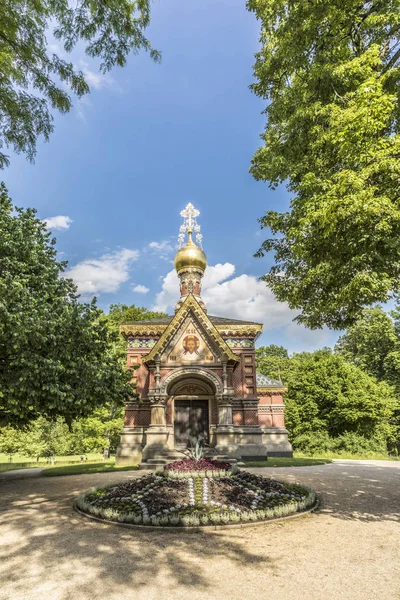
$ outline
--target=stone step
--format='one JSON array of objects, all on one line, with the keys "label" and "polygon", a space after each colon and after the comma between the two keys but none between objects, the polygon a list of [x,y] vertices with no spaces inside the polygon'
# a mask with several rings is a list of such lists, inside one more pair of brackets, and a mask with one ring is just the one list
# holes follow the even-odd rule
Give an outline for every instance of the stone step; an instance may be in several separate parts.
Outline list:
[{"label": "stone step", "polygon": [[218,461],[227,462],[231,464],[235,464],[238,462],[237,459],[233,458],[228,457],[230,456],[224,455],[217,455],[213,457],[213,459]]},{"label": "stone step", "polygon": [[142,470],[152,471],[163,470],[163,464],[157,464],[151,463],[143,462],[139,464],[139,469]]},{"label": "stone step", "polygon": [[156,455],[156,457],[146,460],[147,464],[159,465],[163,465],[167,464],[168,461],[163,457],[157,457]]},{"label": "stone step", "polygon": [[161,456],[165,457],[169,459],[175,459],[177,460],[186,458],[184,457],[186,456],[182,453],[172,450],[170,451],[162,451],[156,456]]},{"label": "stone step", "polygon": [[179,460],[181,459],[174,456],[169,456],[165,454],[159,454],[154,456],[154,459],[159,461],[163,461],[165,463],[176,462],[174,461]]}]

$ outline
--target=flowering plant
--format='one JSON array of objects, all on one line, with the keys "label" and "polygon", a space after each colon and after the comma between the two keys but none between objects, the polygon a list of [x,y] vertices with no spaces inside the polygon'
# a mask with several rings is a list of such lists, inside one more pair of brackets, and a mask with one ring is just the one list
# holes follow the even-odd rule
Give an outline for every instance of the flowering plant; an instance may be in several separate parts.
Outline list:
[{"label": "flowering plant", "polygon": [[165,471],[171,470],[172,471],[218,471],[222,470],[227,471],[231,469],[231,463],[225,462],[205,458],[197,459],[190,459],[188,458],[165,465],[164,468]]}]

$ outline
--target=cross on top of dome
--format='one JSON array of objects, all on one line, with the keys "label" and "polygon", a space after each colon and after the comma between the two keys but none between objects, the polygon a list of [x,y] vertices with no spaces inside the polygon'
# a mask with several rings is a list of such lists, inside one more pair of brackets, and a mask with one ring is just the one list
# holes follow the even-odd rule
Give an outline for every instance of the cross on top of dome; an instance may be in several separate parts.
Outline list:
[{"label": "cross on top of dome", "polygon": [[188,203],[184,210],[182,210],[180,214],[184,219],[184,221],[180,228],[180,232],[178,238],[180,248],[184,242],[186,232],[189,234],[196,233],[196,241],[202,248],[202,240],[203,236],[200,232],[200,225],[197,224],[196,218],[200,215],[200,211],[195,208],[192,203]]}]

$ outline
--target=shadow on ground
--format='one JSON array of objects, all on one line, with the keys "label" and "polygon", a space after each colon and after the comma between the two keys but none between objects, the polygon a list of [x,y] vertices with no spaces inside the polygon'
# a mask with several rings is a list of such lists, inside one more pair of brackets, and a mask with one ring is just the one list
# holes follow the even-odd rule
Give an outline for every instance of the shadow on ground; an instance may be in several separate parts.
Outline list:
[{"label": "shadow on ground", "polygon": [[[205,590],[213,586],[213,581],[204,577],[198,563],[200,558],[202,562],[223,560],[230,564],[262,565],[262,569],[279,569],[273,557],[256,555],[246,549],[239,539],[222,537],[216,532],[204,533],[149,531],[135,530],[93,521],[73,511],[72,506],[75,498],[80,491],[79,477],[63,478],[63,488],[68,488],[66,479],[70,480],[70,491],[58,494],[56,485],[51,486],[50,493],[28,490],[33,487],[44,488],[43,480],[25,481],[26,492],[15,495],[13,488],[17,482],[9,482],[4,490],[0,521],[10,532],[9,542],[3,550],[7,559],[0,570],[8,582],[21,583],[21,555],[26,566],[36,564],[36,572],[50,568],[55,564],[60,565],[67,564],[79,571],[85,572],[82,592],[88,593],[88,577],[90,572],[104,582],[103,594],[107,598],[107,590],[114,591],[116,586],[131,586],[136,589],[161,576],[170,583],[172,589],[176,585]],[[108,481],[104,473],[103,482]]]},{"label": "shadow on ground", "polygon": [[250,469],[253,473],[257,473],[289,481],[302,483],[314,488],[318,493],[320,501],[319,514],[329,514],[335,518],[370,522],[387,520],[400,521],[400,462],[388,462],[386,466],[348,462],[338,462],[327,465],[301,468],[282,468],[278,470],[270,469]]},{"label": "shadow on ground", "polygon": [[[95,485],[111,484],[141,476],[138,472],[111,473],[0,482],[0,597],[4,600],[50,600],[130,598],[152,600],[162,595],[180,600],[195,592],[194,598],[214,599],[223,586],[224,599],[267,597],[269,589],[279,596],[285,587],[295,599],[299,583],[313,591],[318,580],[319,594],[325,594],[328,579],[333,594],[339,573],[344,582],[343,593],[353,594],[367,585],[381,585],[385,581],[388,563],[395,555],[394,521],[400,520],[400,467],[335,463],[330,465],[299,468],[249,469],[253,472],[288,481],[295,481],[315,488],[323,501],[318,514],[279,524],[273,523],[262,526],[200,533],[133,530],[97,522],[75,513],[72,507],[75,497],[83,490]],[[376,562],[380,570],[373,583],[361,570]],[[318,572],[314,569],[315,559],[319,562]],[[354,589],[349,588],[349,580],[354,581]],[[365,588],[360,598],[372,590]]]}]

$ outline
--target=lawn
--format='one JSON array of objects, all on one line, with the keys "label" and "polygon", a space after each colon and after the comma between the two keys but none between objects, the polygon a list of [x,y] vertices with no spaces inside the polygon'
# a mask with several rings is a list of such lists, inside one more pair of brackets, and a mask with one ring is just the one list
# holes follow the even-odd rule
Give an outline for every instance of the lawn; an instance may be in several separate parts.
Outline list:
[{"label": "lawn", "polygon": [[106,462],[90,463],[86,463],[64,466],[53,467],[47,468],[42,474],[47,477],[81,474],[87,474],[101,472],[112,472],[130,470],[136,470],[139,466],[131,466],[119,467],[115,466],[115,460],[111,460]]},{"label": "lawn", "polygon": [[256,468],[259,467],[269,467],[273,468],[280,467],[294,467],[311,466],[328,464],[332,462],[332,460],[328,458],[300,458],[296,457],[290,458],[271,457],[266,461],[244,461],[247,468],[248,467]]},{"label": "lawn", "polygon": [[[16,470],[30,468],[49,468],[53,466],[46,458],[41,458],[37,461],[33,461],[32,458],[17,454],[13,455],[11,463],[9,460],[9,456],[3,453],[0,453],[0,473],[12,470]],[[55,456],[55,463],[59,466],[89,464],[97,463],[98,464],[103,465],[102,454],[98,453],[89,453],[86,455],[88,461],[84,463],[80,463],[80,455],[60,456]]]}]

